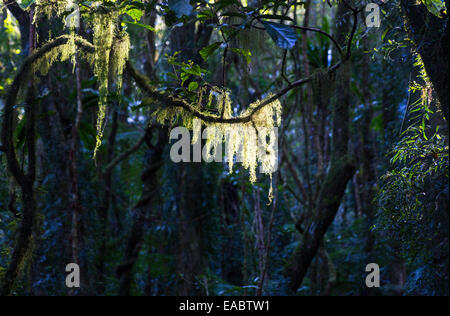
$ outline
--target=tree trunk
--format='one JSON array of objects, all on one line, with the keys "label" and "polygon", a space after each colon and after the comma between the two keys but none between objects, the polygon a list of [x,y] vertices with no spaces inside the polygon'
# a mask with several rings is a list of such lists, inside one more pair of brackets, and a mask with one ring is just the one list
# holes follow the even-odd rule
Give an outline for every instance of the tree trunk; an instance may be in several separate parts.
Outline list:
[{"label": "tree trunk", "polygon": [[[295,250],[286,268],[285,273],[290,280],[290,287],[294,292],[301,286],[310,265],[317,253],[325,234],[332,223],[338,210],[348,182],[352,178],[355,171],[355,167],[348,153],[349,130],[350,122],[349,118],[350,102],[350,91],[349,87],[351,71],[350,66],[350,61],[345,61],[341,68],[337,72],[335,96],[335,105],[333,109],[333,132],[331,154],[331,163],[322,185],[317,199],[315,211],[312,220],[305,233],[302,244]],[[338,8],[337,19],[343,20],[337,28],[337,38],[340,42],[344,42],[349,28],[349,10],[342,2]]]},{"label": "tree trunk", "polygon": [[[449,40],[449,23],[447,14],[443,19],[438,17],[429,12],[425,5],[413,0],[401,0],[401,6],[406,18],[407,27],[410,37],[413,41],[424,63],[426,71],[432,83],[437,95],[443,115],[447,122],[448,128],[449,94],[448,68]],[[447,11],[448,13],[448,0],[446,0]]]},{"label": "tree trunk", "polygon": [[141,249],[144,236],[144,228],[145,220],[152,205],[152,203],[157,194],[158,180],[157,173],[163,162],[162,158],[163,150],[168,138],[167,134],[164,130],[160,130],[158,143],[155,147],[151,145],[152,132],[147,133],[146,142],[150,149],[145,156],[150,158],[146,162],[146,167],[142,175],[143,187],[142,195],[139,201],[136,205],[133,211],[134,220],[128,240],[125,255],[124,262],[118,267],[117,272],[120,281],[119,292],[119,296],[129,296],[131,288],[133,275],[132,270],[138,258]]}]

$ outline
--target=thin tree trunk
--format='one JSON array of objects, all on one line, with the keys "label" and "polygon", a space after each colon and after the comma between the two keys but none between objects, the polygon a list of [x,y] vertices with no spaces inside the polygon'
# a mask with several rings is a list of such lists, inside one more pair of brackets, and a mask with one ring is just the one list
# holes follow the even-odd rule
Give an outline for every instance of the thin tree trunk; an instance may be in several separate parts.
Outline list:
[{"label": "thin tree trunk", "polygon": [[[80,259],[80,248],[81,250],[80,242],[80,219],[82,212],[78,182],[78,174],[77,159],[76,157],[78,149],[79,133],[79,128],[83,111],[82,103],[81,80],[81,67],[78,56],[76,56],[76,63],[75,67],[76,77],[76,84],[77,96],[76,100],[77,108],[76,117],[71,132],[69,154],[69,171],[71,183],[71,190],[70,194],[71,200],[72,217],[71,236],[71,255],[73,263],[81,264]],[[70,296],[75,294],[75,290],[70,290],[69,292]]]},{"label": "thin tree trunk", "polygon": [[[334,220],[338,210],[348,182],[353,176],[355,169],[353,162],[349,156],[348,151],[349,132],[350,122],[349,118],[350,102],[350,91],[349,87],[350,79],[350,61],[345,61],[341,68],[337,73],[335,95],[335,104],[333,110],[333,132],[331,158],[331,163],[320,190],[316,204],[315,213],[310,224],[305,233],[303,241],[299,247],[295,250],[293,255],[290,259],[285,271],[286,276],[290,279],[290,287],[294,292],[299,288],[303,281],[310,265],[318,250],[326,232]],[[342,2],[338,8],[337,19],[343,18],[344,20],[337,29],[336,33],[336,37],[340,42],[344,42],[349,28],[349,17],[344,18],[349,10]]]},{"label": "thin tree trunk", "polygon": [[146,167],[142,175],[143,186],[143,190],[141,198],[134,208],[133,213],[134,219],[127,245],[123,263],[118,267],[117,272],[119,279],[119,296],[129,296],[131,288],[133,275],[132,270],[138,258],[141,249],[144,236],[144,228],[145,220],[152,206],[154,200],[157,195],[158,179],[157,173],[163,163],[162,156],[164,147],[167,142],[167,133],[163,130],[159,130],[159,139],[156,146],[151,145],[152,132],[149,129],[146,139],[146,144],[150,147],[145,157],[150,157],[146,163]]},{"label": "thin tree trunk", "polygon": [[[34,102],[34,85],[33,80],[29,82],[26,102],[25,113],[27,119],[25,132],[28,156],[28,162],[27,171],[21,169],[17,160],[13,137],[14,113],[14,106],[16,102],[17,95],[20,89],[20,85],[15,79],[8,92],[4,108],[2,132],[2,141],[6,157],[8,168],[21,189],[23,206],[22,215],[18,238],[12,254],[12,259],[6,271],[0,291],[0,296],[5,296],[10,295],[23,267],[28,254],[32,249],[33,228],[35,220],[36,206],[34,191],[34,184],[36,176],[36,158],[35,127],[36,105]],[[29,53],[31,54],[35,41],[35,28],[33,24],[29,23]],[[28,22],[33,18],[34,10],[32,7]],[[16,11],[16,14],[24,15],[23,11]],[[12,3],[12,8],[16,8]]]},{"label": "thin tree trunk", "polygon": [[[107,247],[108,227],[109,211],[112,194],[112,168],[106,171],[103,175],[104,185],[103,201],[98,211],[101,223],[101,238],[98,261],[98,268],[97,272],[98,274],[97,287],[98,293],[104,293],[105,289],[105,266]],[[106,165],[109,165],[113,159],[116,138],[118,127],[118,113],[116,110],[113,115],[111,130],[108,140],[108,145]]]}]

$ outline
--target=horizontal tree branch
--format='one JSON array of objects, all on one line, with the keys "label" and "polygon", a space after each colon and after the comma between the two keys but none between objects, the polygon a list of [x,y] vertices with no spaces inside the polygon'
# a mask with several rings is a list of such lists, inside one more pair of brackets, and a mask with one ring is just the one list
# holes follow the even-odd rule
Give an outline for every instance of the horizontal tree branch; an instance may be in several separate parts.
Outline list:
[{"label": "horizontal tree branch", "polygon": [[[310,82],[314,79],[314,74],[306,78],[295,81],[280,91],[270,98],[262,102],[245,116],[229,118],[223,118],[219,116],[207,114],[199,111],[192,105],[183,99],[158,91],[149,85],[150,80],[146,76],[139,72],[132,66],[130,62],[127,62],[127,70],[134,79],[141,89],[147,92],[149,96],[159,101],[169,107],[181,107],[196,117],[206,122],[213,123],[236,124],[243,123],[247,123],[251,121],[254,114],[256,113],[264,107],[280,98],[293,89],[297,87]],[[328,74],[335,72],[341,65],[341,61],[328,69]]]}]

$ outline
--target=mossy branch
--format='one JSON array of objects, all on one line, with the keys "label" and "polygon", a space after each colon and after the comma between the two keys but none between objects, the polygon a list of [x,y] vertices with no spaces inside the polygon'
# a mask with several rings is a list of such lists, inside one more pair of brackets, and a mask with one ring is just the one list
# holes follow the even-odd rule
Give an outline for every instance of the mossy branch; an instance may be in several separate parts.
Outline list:
[{"label": "mossy branch", "polygon": [[[16,180],[20,186],[24,186],[25,173],[21,170],[19,162],[17,159],[16,153],[13,142],[13,110],[19,92],[23,83],[24,79],[28,77],[32,68],[33,64],[48,53],[60,46],[67,44],[70,38],[69,34],[59,37],[37,49],[28,57],[27,57],[18,71],[8,92],[5,104],[2,131],[2,144],[6,153],[8,167]],[[80,37],[75,37],[75,44],[80,48],[91,53],[94,52],[94,46],[86,40]]]},{"label": "mossy branch", "polygon": [[[146,92],[150,97],[166,105],[166,107],[180,107],[205,122],[210,123],[236,124],[245,123],[252,121],[253,116],[266,106],[274,102],[293,89],[297,87],[310,82],[314,79],[314,74],[306,78],[295,81],[271,97],[264,100],[250,111],[247,115],[229,118],[225,118],[221,116],[200,111],[191,104],[185,100],[169,94],[158,91],[149,85],[150,79],[134,68],[130,62],[127,62],[127,70],[134,79],[140,88]],[[341,61],[327,70],[328,74],[335,72],[341,65]]]},{"label": "mossy branch", "polygon": [[[68,36],[62,36],[44,45],[40,48],[35,50],[24,62],[15,77],[7,95],[4,110],[2,132],[2,149],[5,153],[8,167],[12,175],[21,188],[23,201],[22,219],[16,246],[13,252],[11,261],[2,282],[2,286],[0,289],[0,295],[5,296],[10,294],[15,282],[23,268],[23,264],[29,251],[31,246],[34,220],[36,208],[36,202],[34,196],[35,166],[36,162],[35,153],[35,115],[36,109],[33,103],[34,98],[33,84],[28,85],[27,104],[26,113],[28,117],[26,128],[28,159],[28,171],[26,172],[20,166],[14,145],[13,136],[13,131],[14,109],[19,91],[25,84],[33,68],[34,63],[51,51],[67,43],[71,37]],[[75,44],[79,47],[90,52],[94,50],[93,45],[81,38],[75,38]]]}]

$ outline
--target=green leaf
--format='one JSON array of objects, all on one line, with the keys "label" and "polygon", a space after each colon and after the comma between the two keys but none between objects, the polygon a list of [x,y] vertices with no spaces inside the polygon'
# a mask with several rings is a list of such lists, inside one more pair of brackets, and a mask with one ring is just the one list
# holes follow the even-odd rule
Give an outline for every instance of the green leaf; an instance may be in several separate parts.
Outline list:
[{"label": "green leaf", "polygon": [[198,86],[199,86],[197,82],[191,82],[188,87],[188,89],[191,93],[192,92],[196,90],[197,90]]},{"label": "green leaf", "polygon": [[147,25],[135,22],[127,21],[123,21],[128,24],[134,25],[145,28],[153,32],[155,32],[155,29],[149,25]]},{"label": "green leaf", "polygon": [[294,47],[297,40],[297,35],[295,29],[283,24],[263,21],[264,26],[266,30],[271,37],[278,46],[283,49],[291,49]]},{"label": "green leaf", "polygon": [[144,13],[141,10],[137,9],[131,9],[126,12],[126,13],[136,22],[140,21]]},{"label": "green leaf", "polygon": [[201,56],[205,61],[221,46],[222,42],[216,42],[212,44],[201,49],[199,53],[200,53]]},{"label": "green leaf", "polygon": [[232,51],[235,53],[242,55],[244,57],[245,57],[247,64],[250,64],[251,62],[251,58],[252,54],[251,54],[250,50],[244,49],[233,48]]},{"label": "green leaf", "polygon": [[204,10],[200,12],[199,12],[197,16],[197,17],[199,20],[203,20],[212,19],[213,17],[213,15],[211,11],[209,10]]},{"label": "green leaf", "polygon": [[189,67],[184,67],[180,70],[183,70],[181,71],[187,73],[191,75],[197,76],[201,76],[202,74],[203,73],[207,71],[203,69],[199,66],[194,64],[195,65],[193,65]]},{"label": "green leaf", "polygon": [[182,72],[180,75],[181,83],[182,87],[186,81],[190,78],[191,74],[190,74],[186,72]]},{"label": "green leaf", "polygon": [[194,8],[190,5],[189,0],[169,0],[168,3],[170,9],[173,10],[178,18],[182,17],[184,15],[188,16],[192,13],[193,9]]}]

